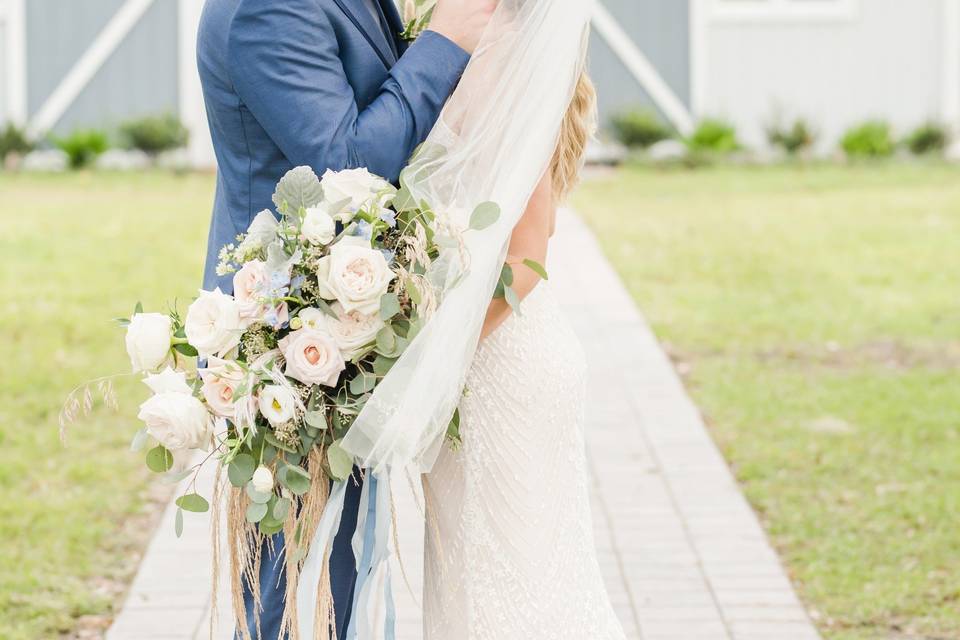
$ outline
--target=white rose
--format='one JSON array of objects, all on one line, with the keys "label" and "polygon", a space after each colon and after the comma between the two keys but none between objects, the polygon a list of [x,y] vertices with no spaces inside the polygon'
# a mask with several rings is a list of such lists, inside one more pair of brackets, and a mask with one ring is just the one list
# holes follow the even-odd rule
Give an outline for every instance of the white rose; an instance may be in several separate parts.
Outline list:
[{"label": "white rose", "polygon": [[132,317],[126,333],[126,349],[130,359],[134,373],[155,370],[167,360],[171,346],[172,322],[168,315],[156,313],[137,313]]},{"label": "white rose", "polygon": [[145,423],[147,432],[169,451],[204,448],[208,447],[212,438],[211,417],[203,403],[193,396],[183,373],[174,371],[168,367],[164,372],[158,375],[150,375],[144,382],[154,391],[154,395],[141,405],[138,418]]},{"label": "white rose", "polygon": [[258,403],[260,412],[272,426],[278,426],[287,423],[295,417],[295,400],[291,391],[283,387],[275,385],[265,386],[260,392]]},{"label": "white rose", "polygon": [[206,368],[197,369],[203,383],[201,391],[211,410],[216,414],[223,417],[232,417],[236,414],[235,399],[235,392],[241,385],[245,377],[242,369],[234,363],[214,357],[209,357]]},{"label": "white rose", "polygon": [[341,373],[345,368],[345,361],[334,340],[327,332],[314,329],[302,328],[289,334],[279,341],[278,345],[286,361],[285,375],[308,385],[320,384],[327,386],[335,386]]},{"label": "white rose", "polygon": [[279,224],[275,216],[268,210],[262,210],[254,219],[251,223],[246,233],[246,236],[239,246],[240,251],[244,253],[249,253],[260,249],[268,245],[276,236],[277,229]]},{"label": "white rose", "polygon": [[369,243],[361,238],[353,237],[346,237],[333,246],[328,255],[318,261],[318,272],[319,294],[326,299],[336,299],[348,314],[355,311],[368,315],[378,312],[380,308],[380,299],[387,291],[390,283],[395,277],[384,256],[380,251],[370,248]]},{"label": "white rose", "polygon": [[327,320],[328,316],[321,310],[313,307],[308,307],[300,310],[297,317],[300,319],[300,328],[308,328],[318,330],[326,330],[327,326]]},{"label": "white rose", "polygon": [[334,303],[333,309],[339,318],[326,320],[327,329],[339,347],[345,358],[352,359],[361,353],[368,345],[376,340],[376,336],[385,325],[384,321],[380,318],[379,313],[363,314],[357,311],[347,313],[340,303]]},{"label": "white rose", "polygon": [[307,209],[301,229],[302,236],[309,242],[320,245],[325,245],[330,243],[334,238],[336,234],[336,224],[334,219],[322,204],[317,206]]},{"label": "white rose", "polygon": [[223,293],[218,288],[213,292],[201,291],[199,298],[192,303],[188,309],[185,320],[185,331],[189,343],[197,349],[201,357],[222,356],[238,345],[243,329],[239,306],[233,298]]},{"label": "white rose", "polygon": [[252,478],[252,483],[255,490],[261,493],[271,493],[274,487],[274,478],[270,469],[265,466],[261,465],[255,471]]},{"label": "white rose", "polygon": [[380,205],[392,198],[395,194],[395,189],[385,180],[371,173],[366,168],[360,168],[335,172],[329,169],[325,172],[321,180],[325,201],[331,205],[336,204],[343,204],[343,208],[335,214],[335,218],[345,224],[350,222],[358,211],[366,206],[374,197],[379,195]]}]

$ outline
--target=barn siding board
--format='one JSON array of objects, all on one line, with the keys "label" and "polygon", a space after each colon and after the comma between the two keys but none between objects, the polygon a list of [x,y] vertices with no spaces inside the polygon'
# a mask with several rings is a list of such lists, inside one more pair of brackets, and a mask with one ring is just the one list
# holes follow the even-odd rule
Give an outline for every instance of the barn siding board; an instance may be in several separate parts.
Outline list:
[{"label": "barn siding board", "polygon": [[[627,32],[681,101],[689,108],[691,102],[690,57],[689,0],[602,0],[603,4]],[[600,98],[601,117],[605,119],[616,112],[637,104],[654,105],[649,97],[598,33],[594,33],[591,48],[591,70],[597,82]]]},{"label": "barn siding board", "polygon": [[28,0],[26,7],[28,90],[28,113],[32,115],[37,111],[60,83],[66,74],[122,5],[125,0]]},{"label": "barn siding board", "polygon": [[113,128],[121,121],[140,116],[179,112],[178,51],[178,10],[176,0],[156,0],[153,4],[84,89],[54,128],[55,133],[64,134],[75,128],[90,126]]}]

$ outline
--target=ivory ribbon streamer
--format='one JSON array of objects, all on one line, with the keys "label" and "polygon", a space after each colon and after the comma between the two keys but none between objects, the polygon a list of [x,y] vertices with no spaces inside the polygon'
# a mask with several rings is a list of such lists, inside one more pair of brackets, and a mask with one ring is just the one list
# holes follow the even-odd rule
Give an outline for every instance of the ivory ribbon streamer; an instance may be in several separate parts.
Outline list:
[{"label": "ivory ribbon streamer", "polygon": [[307,640],[315,639],[315,621],[319,584],[324,568],[327,564],[334,539],[339,528],[348,480],[335,483],[318,525],[303,567],[300,573],[297,589],[297,613],[300,638]]}]

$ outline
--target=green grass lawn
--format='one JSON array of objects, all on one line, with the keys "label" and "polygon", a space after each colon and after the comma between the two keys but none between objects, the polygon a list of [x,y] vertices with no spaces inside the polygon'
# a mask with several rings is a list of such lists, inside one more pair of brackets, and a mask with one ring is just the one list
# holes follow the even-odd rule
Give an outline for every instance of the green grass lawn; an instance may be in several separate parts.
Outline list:
[{"label": "green grass lawn", "polygon": [[681,172],[629,169],[587,182],[575,200],[649,320],[670,351],[753,505],[761,516],[825,635],[836,640],[893,638],[946,639],[960,636],[960,169],[935,164],[753,169],[734,168]]},{"label": "green grass lawn", "polygon": [[212,192],[211,177],[75,175],[54,177],[0,176],[0,288],[1,367],[0,372],[0,639],[15,640],[51,639],[83,627],[98,628],[108,623],[111,609],[136,567],[136,557],[151,529],[151,494],[141,459],[127,450],[136,427],[136,408],[146,395],[140,383],[128,378],[118,382],[122,410],[117,414],[98,407],[91,417],[73,426],[66,449],[59,443],[57,421],[59,405],[72,386],[99,375],[129,372],[121,330],[110,319],[130,314],[138,298],[148,307],[163,308],[168,296],[189,300],[198,287]]}]

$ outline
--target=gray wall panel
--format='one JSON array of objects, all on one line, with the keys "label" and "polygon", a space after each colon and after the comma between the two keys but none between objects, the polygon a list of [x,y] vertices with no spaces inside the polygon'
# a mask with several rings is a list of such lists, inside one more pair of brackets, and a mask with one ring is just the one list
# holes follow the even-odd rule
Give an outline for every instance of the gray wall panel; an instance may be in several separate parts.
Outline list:
[{"label": "gray wall panel", "polygon": [[7,84],[6,80],[2,75],[5,71],[7,67],[6,50],[6,27],[3,21],[0,21],[0,126],[4,126],[8,118],[8,106],[9,98],[7,94]]},{"label": "gray wall panel", "polygon": [[178,12],[176,0],[156,0],[153,4],[83,91],[54,129],[55,133],[64,134],[75,128],[94,126],[112,129],[120,122],[132,117],[178,111]]},{"label": "gray wall panel", "polygon": [[[683,103],[690,107],[690,51],[689,0],[600,0],[631,37]],[[594,31],[591,49],[591,70],[597,83],[600,99],[601,116],[606,120],[611,114],[637,104],[652,105],[651,100],[598,33]]]},{"label": "gray wall panel", "polygon": [[[120,7],[125,0],[28,0],[26,4],[28,85],[28,113],[32,115],[39,109],[64,76]],[[165,3],[172,0],[158,0]]]}]

